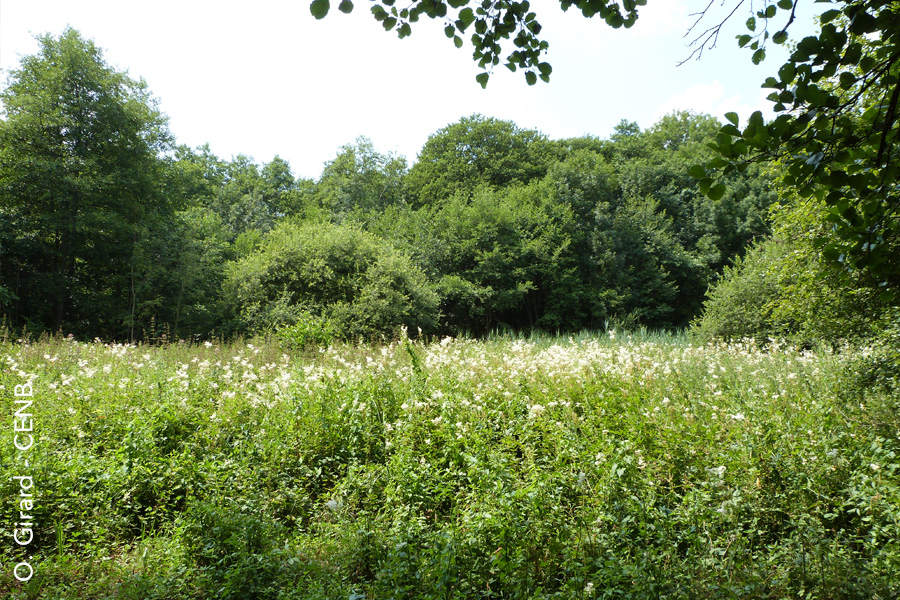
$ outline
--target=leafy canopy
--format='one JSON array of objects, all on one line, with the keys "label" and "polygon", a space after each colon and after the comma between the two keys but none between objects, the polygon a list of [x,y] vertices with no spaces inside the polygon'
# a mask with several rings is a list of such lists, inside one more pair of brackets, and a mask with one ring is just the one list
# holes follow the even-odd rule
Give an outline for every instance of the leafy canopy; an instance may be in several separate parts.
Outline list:
[{"label": "leafy canopy", "polygon": [[[817,0],[835,7],[821,15],[820,33],[800,39],[789,59],[764,84],[779,116],[768,124],[759,111],[752,114],[742,130],[737,113],[727,113],[728,122],[711,145],[719,156],[691,170],[702,193],[717,201],[726,195],[727,185],[721,176],[760,161],[779,163],[785,172],[784,185],[804,198],[812,196],[827,203],[832,230],[818,242],[826,258],[850,270],[863,269],[870,275],[884,302],[898,298],[900,260],[892,249],[900,231],[900,195],[897,184],[900,87],[900,7],[895,0]],[[524,69],[527,84],[548,80],[553,68],[542,59],[550,46],[540,37],[541,26],[529,3],[504,0],[413,0],[407,8],[398,9],[392,0],[377,0],[371,11],[387,30],[396,30],[401,38],[411,34],[411,24],[423,16],[446,21],[445,33],[461,48],[461,34],[472,28],[473,59],[483,70],[475,79],[484,87],[503,53],[509,70]],[[767,43],[785,44],[796,15],[796,0],[766,0],[761,8],[752,5],[745,32],[737,37],[738,46],[749,48],[754,65],[765,60]],[[638,7],[646,5],[646,0],[559,0],[562,8],[578,7],[586,17],[598,15],[614,28],[632,26],[638,17]],[[746,3],[740,0],[723,3],[726,17],[695,36],[693,56],[715,46],[723,25]],[[331,8],[328,0],[314,0],[310,7],[315,18],[323,18]],[[707,18],[712,1],[699,14],[691,32]],[[346,13],[353,9],[351,0],[343,0],[337,8]],[[512,38],[515,49],[507,53],[500,44]]]},{"label": "leafy canopy", "polygon": [[[863,0],[850,2],[831,2],[839,7],[823,13],[820,34],[800,40],[787,62],[778,69],[777,76],[767,78],[763,87],[774,90],[769,96],[779,117],[766,124],[760,112],[752,113],[745,127],[739,130],[737,114],[728,113],[729,123],[722,128],[713,146],[719,155],[704,168],[697,167],[695,172],[703,192],[718,193],[713,178],[716,174],[745,169],[752,162],[768,161],[780,163],[785,187],[805,198],[813,197],[827,204],[826,220],[833,226],[818,241],[825,257],[849,270],[865,270],[881,290],[881,301],[896,300],[900,265],[896,251],[900,222],[900,196],[898,186],[898,101],[900,97],[900,8],[897,3],[884,0]],[[790,7],[791,2],[784,0],[777,5]],[[756,25],[752,18],[747,24],[752,30]],[[785,39],[775,33],[775,43]],[[748,36],[742,36],[738,43],[745,43]]]},{"label": "leafy canopy", "polygon": [[[424,16],[445,21],[444,33],[460,49],[464,44],[462,36],[471,31],[471,43],[474,48],[473,59],[484,71],[476,76],[476,80],[485,88],[489,78],[488,70],[497,65],[505,58],[504,65],[512,71],[523,68],[527,84],[534,85],[538,78],[547,83],[553,68],[541,58],[550,45],[540,37],[542,27],[528,1],[486,0],[479,2],[468,0],[414,0],[405,8],[395,7],[395,0],[377,0],[371,10],[376,20],[380,22],[386,31],[395,30],[401,39],[411,35],[411,25]],[[599,16],[614,28],[631,27],[638,17],[637,7],[645,5],[647,0],[559,0],[563,11],[573,6],[581,10],[585,17]],[[313,0],[310,5],[311,14],[318,20],[328,15],[331,5],[329,0]],[[337,8],[342,12],[349,13],[355,8],[352,0],[342,0]],[[516,47],[505,56],[502,41],[512,39]]]},{"label": "leafy canopy", "polygon": [[107,65],[99,48],[70,28],[57,37],[39,36],[39,53],[22,59],[20,68],[10,72],[7,86],[0,94],[4,118],[0,119],[0,246],[4,250],[3,273],[17,297],[15,304],[0,280],[0,302],[8,300],[13,321],[27,313],[32,328],[86,328],[89,323],[105,334],[122,332],[116,329],[140,312],[139,303],[154,301],[154,290],[141,288],[137,281],[154,267],[155,259],[142,260],[142,242],[156,238],[172,209],[161,188],[163,163],[159,156],[170,146],[166,122],[143,81],[137,81]]}]

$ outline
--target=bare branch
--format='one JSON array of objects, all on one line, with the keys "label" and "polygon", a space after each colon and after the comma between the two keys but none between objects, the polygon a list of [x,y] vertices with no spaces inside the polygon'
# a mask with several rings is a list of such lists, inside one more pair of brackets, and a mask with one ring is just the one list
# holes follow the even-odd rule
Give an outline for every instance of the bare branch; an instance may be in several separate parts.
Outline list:
[{"label": "bare branch", "polygon": [[[704,49],[712,49],[716,46],[721,29],[724,25],[737,11],[740,7],[744,4],[745,0],[739,0],[735,6],[721,22],[707,29],[691,41],[689,46],[696,46],[687,58],[677,63],[679,67],[696,56],[698,60],[702,55]],[[711,0],[705,9],[699,13],[695,13],[691,16],[697,15],[697,19],[685,35],[689,35],[701,20],[705,17],[707,12],[715,0]]]}]

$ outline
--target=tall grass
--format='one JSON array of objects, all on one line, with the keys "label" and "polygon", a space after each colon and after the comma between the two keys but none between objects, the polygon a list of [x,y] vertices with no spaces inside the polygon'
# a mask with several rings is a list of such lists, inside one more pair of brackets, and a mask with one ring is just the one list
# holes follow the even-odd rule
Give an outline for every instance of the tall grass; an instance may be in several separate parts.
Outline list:
[{"label": "tall grass", "polygon": [[[24,550],[9,540],[0,547],[0,592],[14,598],[731,598],[737,597],[892,598],[900,594],[900,501],[897,420],[884,396],[854,386],[852,353],[803,351],[774,342],[696,345],[682,335],[610,332],[604,335],[412,341],[404,338],[384,345],[342,346],[292,356],[270,341],[149,346],[84,343],[56,338],[0,345],[0,393],[11,400],[13,385],[33,382],[35,445],[27,454],[38,495],[35,540]],[[22,455],[9,443],[0,445],[0,513],[10,524],[17,519]],[[14,581],[9,567],[31,553],[36,575],[27,585]]]}]

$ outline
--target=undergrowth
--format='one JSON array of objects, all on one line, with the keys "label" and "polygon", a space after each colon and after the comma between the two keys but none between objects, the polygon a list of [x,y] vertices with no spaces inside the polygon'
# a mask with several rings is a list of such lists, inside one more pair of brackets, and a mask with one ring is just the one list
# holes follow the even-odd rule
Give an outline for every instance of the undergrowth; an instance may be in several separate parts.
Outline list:
[{"label": "undergrowth", "polygon": [[[900,483],[895,387],[864,385],[859,351],[802,351],[773,342],[698,345],[680,336],[611,333],[607,335],[521,339],[401,341],[377,346],[337,345],[290,356],[275,342],[150,346],[110,345],[53,338],[0,344],[0,379],[8,429],[0,448],[0,511],[9,531],[19,519],[19,475],[32,475],[36,492],[34,541],[22,548],[9,535],[0,547],[0,593],[15,599],[174,599],[721,598],[894,598],[900,594]],[[25,453],[14,449],[12,389],[28,381],[33,385],[34,446]],[[27,584],[14,581],[11,566],[29,557],[36,574]]]}]

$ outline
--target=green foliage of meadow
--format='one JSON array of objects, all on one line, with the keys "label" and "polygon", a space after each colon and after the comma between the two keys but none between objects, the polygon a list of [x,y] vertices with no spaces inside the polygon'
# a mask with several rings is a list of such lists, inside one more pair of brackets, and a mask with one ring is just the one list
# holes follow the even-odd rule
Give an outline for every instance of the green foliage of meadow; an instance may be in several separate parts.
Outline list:
[{"label": "green foliage of meadow", "polygon": [[[0,593],[9,598],[75,599],[652,598],[893,598],[900,594],[900,424],[894,386],[868,384],[862,375],[868,349],[811,351],[769,343],[699,344],[681,336],[611,334],[568,338],[399,340],[383,345],[290,350],[274,341],[147,346],[88,343],[56,338],[0,344],[0,389],[8,415],[0,449],[0,514],[9,529],[18,518],[18,475],[32,474],[38,495],[31,553],[36,576],[26,584],[13,581],[10,567],[26,555],[7,535],[0,549]],[[34,386],[35,447],[18,454],[12,443],[12,389],[29,380]]]}]

